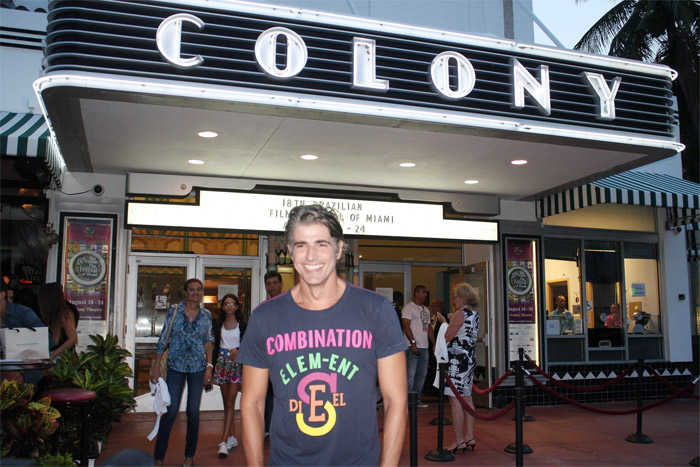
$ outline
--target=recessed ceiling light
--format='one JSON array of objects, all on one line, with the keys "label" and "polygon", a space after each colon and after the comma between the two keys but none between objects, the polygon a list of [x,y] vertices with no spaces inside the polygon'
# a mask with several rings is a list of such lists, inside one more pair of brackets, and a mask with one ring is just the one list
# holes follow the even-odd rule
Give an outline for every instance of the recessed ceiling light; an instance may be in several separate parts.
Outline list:
[{"label": "recessed ceiling light", "polygon": [[205,163],[203,160],[197,159],[191,159],[187,161],[190,164],[197,165],[201,165]]},{"label": "recessed ceiling light", "polygon": [[299,157],[304,160],[314,160],[318,159],[318,156],[316,155],[310,154],[306,154]]},{"label": "recessed ceiling light", "polygon": [[480,182],[477,180],[471,179],[463,181],[466,184],[477,184]]},{"label": "recessed ceiling light", "polygon": [[515,160],[511,161],[511,164],[516,165],[524,165],[528,163],[528,161],[526,160],[522,160],[523,159],[519,160]]},{"label": "recessed ceiling light", "polygon": [[402,167],[407,168],[411,168],[416,166],[416,164],[411,162],[405,162],[398,164]]},{"label": "recessed ceiling light", "polygon": [[211,131],[201,131],[197,133],[198,135],[199,136],[205,138],[214,138],[218,136],[218,133]]}]

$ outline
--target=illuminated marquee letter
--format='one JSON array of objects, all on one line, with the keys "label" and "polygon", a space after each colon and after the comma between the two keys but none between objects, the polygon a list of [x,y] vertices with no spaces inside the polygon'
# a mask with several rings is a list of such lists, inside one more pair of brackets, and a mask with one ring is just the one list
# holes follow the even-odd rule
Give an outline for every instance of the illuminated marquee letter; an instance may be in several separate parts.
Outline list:
[{"label": "illuminated marquee letter", "polygon": [[205,60],[199,55],[189,58],[182,58],[180,54],[182,29],[183,22],[188,22],[194,24],[200,31],[204,26],[204,22],[196,16],[190,14],[180,13],[171,16],[167,18],[159,25],[156,35],[156,43],[159,51],[165,60],[177,67],[182,68],[191,68],[199,65]]},{"label": "illuminated marquee letter", "polygon": [[512,74],[513,96],[513,108],[522,109],[525,105],[524,91],[526,90],[534,99],[540,108],[541,113],[545,115],[550,115],[551,111],[550,90],[548,66],[542,64],[539,68],[540,81],[539,83],[517,59],[512,58],[511,63],[513,70]]},{"label": "illuminated marquee letter", "polygon": [[614,100],[619,88],[621,81],[621,77],[616,77],[612,82],[612,91],[609,87],[605,79],[601,74],[588,72],[583,72],[582,75],[586,78],[589,89],[591,90],[598,106],[598,114],[597,118],[601,120],[615,120],[615,105]]},{"label": "illuminated marquee letter", "polygon": [[[446,51],[437,55],[432,62],[430,68],[430,72],[431,84],[438,93],[450,99],[458,99],[466,96],[473,90],[475,83],[475,71],[469,60],[459,53],[451,51]],[[456,88],[454,91],[450,86],[449,71],[449,66],[450,60],[454,60],[456,63],[457,79]]]},{"label": "illuminated marquee letter", "polygon": [[379,91],[386,91],[390,88],[388,80],[376,78],[376,41],[371,39],[363,38],[353,38],[353,87],[360,88],[364,88]]},{"label": "illuminated marquee letter", "polygon": [[[263,32],[256,41],[255,48],[255,55],[258,66],[270,77],[278,79],[288,79],[293,77],[300,73],[306,64],[308,56],[307,48],[302,38],[297,34],[289,29],[282,27],[273,27]],[[276,58],[278,46],[277,41],[279,36],[284,36],[287,42],[286,59],[286,67],[282,69],[278,68]]]}]

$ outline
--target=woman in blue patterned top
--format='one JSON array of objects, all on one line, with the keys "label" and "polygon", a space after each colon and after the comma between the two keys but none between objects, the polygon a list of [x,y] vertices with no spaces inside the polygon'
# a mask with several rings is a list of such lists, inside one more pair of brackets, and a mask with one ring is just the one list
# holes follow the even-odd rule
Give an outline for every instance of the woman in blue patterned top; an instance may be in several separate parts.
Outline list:
[{"label": "woman in blue patterned top", "polygon": [[212,362],[213,346],[212,320],[210,312],[201,305],[203,293],[203,283],[198,279],[192,278],[184,283],[185,300],[179,304],[171,306],[167,313],[165,322],[157,345],[155,361],[150,373],[151,382],[156,383],[160,376],[160,361],[169,343],[167,382],[171,403],[161,421],[154,451],[154,465],[159,466],[163,464],[168,445],[170,433],[178,411],[185,383],[189,386],[186,409],[187,423],[184,466],[192,465],[197,446],[199,423],[199,410],[203,387],[212,383],[213,366]]}]

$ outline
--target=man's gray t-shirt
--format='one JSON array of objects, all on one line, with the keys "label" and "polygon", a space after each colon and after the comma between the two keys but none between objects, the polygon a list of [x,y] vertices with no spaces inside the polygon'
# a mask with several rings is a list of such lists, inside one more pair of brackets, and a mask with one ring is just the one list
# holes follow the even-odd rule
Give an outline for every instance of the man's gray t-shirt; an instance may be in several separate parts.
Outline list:
[{"label": "man's gray t-shirt", "polygon": [[275,396],[270,432],[270,465],[378,465],[380,452],[376,408],[377,360],[405,350],[406,344],[401,331],[396,325],[396,312],[387,299],[380,295],[348,284],[339,302],[325,310],[306,310],[296,304],[289,292],[262,303],[253,313],[236,359],[244,364],[268,369]]}]

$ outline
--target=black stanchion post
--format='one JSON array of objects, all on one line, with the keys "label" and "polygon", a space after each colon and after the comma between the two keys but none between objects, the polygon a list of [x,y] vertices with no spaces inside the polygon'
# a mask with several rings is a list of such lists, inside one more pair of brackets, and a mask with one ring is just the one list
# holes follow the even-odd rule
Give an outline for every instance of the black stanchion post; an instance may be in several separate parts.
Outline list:
[{"label": "black stanchion post", "polygon": [[437,462],[446,462],[453,461],[455,458],[450,452],[444,449],[443,436],[444,422],[444,395],[446,363],[440,363],[438,368],[439,374],[439,395],[438,418],[438,425],[437,448],[426,454],[425,459]]},{"label": "black stanchion post", "polygon": [[[637,432],[627,436],[626,441],[639,444],[650,444],[654,441],[642,432],[642,410],[637,411]],[[637,367],[636,395],[637,397],[637,408],[641,409],[643,406],[643,382],[644,362],[644,358],[638,358]]]},{"label": "black stanchion post", "polygon": [[409,417],[410,421],[410,463],[411,467],[417,467],[417,414],[418,394],[415,392],[409,392],[408,395]]},{"label": "black stanchion post", "polygon": [[516,407],[515,428],[516,442],[508,445],[504,450],[508,452],[516,454],[516,466],[523,466],[523,455],[532,453],[534,451],[528,446],[523,443],[523,419],[525,407],[524,400],[524,370],[523,366],[524,348],[518,348],[519,358],[515,365],[515,379],[514,396]]}]

